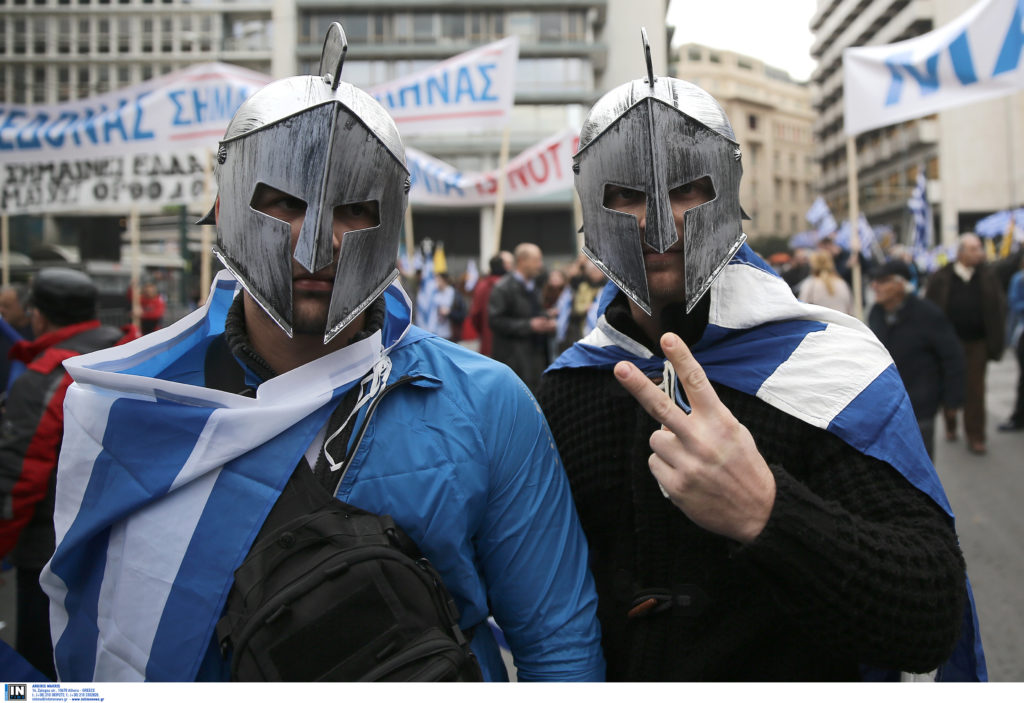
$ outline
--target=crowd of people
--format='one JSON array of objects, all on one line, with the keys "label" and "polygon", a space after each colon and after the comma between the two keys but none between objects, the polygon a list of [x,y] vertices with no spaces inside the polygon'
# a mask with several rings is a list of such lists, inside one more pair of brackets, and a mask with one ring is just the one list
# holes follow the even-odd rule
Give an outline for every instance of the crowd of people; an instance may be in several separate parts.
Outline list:
[{"label": "crowd of people", "polygon": [[[342,79],[345,34],[331,25],[317,74],[278,79],[248,97],[228,125],[213,172],[218,197],[201,224],[215,226],[222,270],[204,307],[133,341],[95,320],[95,286],[74,271],[42,272],[31,288],[33,340],[11,352],[28,366],[11,389],[0,444],[0,519],[4,550],[32,542],[32,559],[19,564],[19,637],[25,573],[25,630],[38,640],[19,649],[46,675],[74,681],[376,680],[506,680],[501,644],[511,652],[519,680],[636,681],[985,680],[986,671],[974,603],[950,507],[929,455],[929,423],[943,406],[948,440],[956,437],[955,411],[962,403],[969,449],[984,453],[984,364],[1003,350],[1004,291],[979,255],[977,237],[963,235],[957,260],[928,279],[926,300],[909,287],[916,274],[897,259],[872,270],[870,329],[851,316],[848,267],[829,241],[780,276],[752,250],[742,230],[740,146],[721,104],[696,84],[654,75],[645,35],[647,74],[605,93],[586,116],[572,165],[582,208],[585,256],[546,273],[542,249],[528,241],[495,255],[471,291],[458,290],[443,270],[415,305],[399,283],[395,259],[410,176],[398,128],[378,101]],[[1019,272],[1010,283],[1018,354],[1024,283]],[[451,341],[478,338],[481,355]]]}]

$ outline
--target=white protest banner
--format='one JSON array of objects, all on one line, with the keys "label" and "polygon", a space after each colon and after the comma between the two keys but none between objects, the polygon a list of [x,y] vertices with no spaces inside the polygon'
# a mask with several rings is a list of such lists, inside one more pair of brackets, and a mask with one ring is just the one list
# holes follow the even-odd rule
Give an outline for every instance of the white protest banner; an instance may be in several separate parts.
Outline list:
[{"label": "white protest banner", "polygon": [[981,0],[955,20],[924,35],[889,45],[848,48],[843,51],[845,128],[846,135],[855,135],[871,129],[934,113],[949,108],[1010,94],[1024,88],[1024,67],[1021,60],[1024,47],[1024,0]]},{"label": "white protest banner", "polygon": [[[417,204],[476,207],[495,203],[497,194],[499,171],[463,173],[446,163],[413,148],[406,147],[407,164],[412,176],[410,202]],[[514,202],[573,188],[572,156],[578,148],[579,140],[578,134],[571,130],[565,130],[534,145],[510,160],[504,171],[506,201]]]},{"label": "white protest banner", "polygon": [[397,80],[376,86],[368,91],[389,111],[403,136],[451,132],[462,133],[502,129],[510,117],[515,95],[515,73],[519,48],[518,37],[512,36],[457,55],[428,68]]},{"label": "white protest banner", "polygon": [[207,168],[207,152],[215,147],[236,109],[247,97],[269,81],[269,77],[239,67],[207,62],[124,89],[91,98],[52,105],[0,105],[0,210],[9,214],[115,210],[122,211],[130,206],[145,211],[170,203],[191,203],[203,194]]}]

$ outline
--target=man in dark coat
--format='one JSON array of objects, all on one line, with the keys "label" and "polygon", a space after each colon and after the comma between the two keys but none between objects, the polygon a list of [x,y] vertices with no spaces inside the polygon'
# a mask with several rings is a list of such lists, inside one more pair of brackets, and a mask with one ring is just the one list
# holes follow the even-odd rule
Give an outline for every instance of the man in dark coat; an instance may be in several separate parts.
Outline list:
[{"label": "man in dark coat", "polygon": [[[963,411],[964,427],[969,451],[975,454],[986,454],[985,401],[985,379],[988,360],[997,360],[1002,356],[1005,336],[1006,299],[1000,282],[985,262],[985,253],[980,239],[974,233],[966,233],[960,237],[957,259],[935,273],[929,281],[925,296],[937,305],[950,320],[961,343],[966,360],[966,393]],[[946,407],[944,411],[947,440],[954,441],[957,437],[957,409]]]},{"label": "man in dark coat", "polygon": [[540,248],[534,244],[522,243],[514,250],[514,269],[499,280],[492,290],[488,306],[489,323],[493,336],[492,358],[511,367],[533,393],[535,392],[542,373],[550,361],[548,339],[556,330],[556,320],[547,315],[541,304],[538,278],[543,269],[543,260]]},{"label": "man in dark coat", "polygon": [[894,260],[885,263],[874,272],[871,283],[876,302],[869,311],[868,325],[891,354],[908,393],[929,456],[933,457],[935,416],[940,405],[955,409],[963,406],[965,365],[963,351],[952,326],[940,309],[930,301],[921,299],[908,291],[913,274],[905,262]]},{"label": "man in dark coat", "polygon": [[49,601],[39,584],[40,573],[56,547],[53,521],[56,468],[63,435],[63,400],[71,380],[61,364],[65,359],[125,342],[137,335],[102,325],[96,316],[97,287],[85,273],[68,269],[50,268],[38,272],[31,288],[33,340],[15,343],[9,356],[28,365],[11,387],[0,435],[0,555],[8,555],[17,572],[17,650],[41,672],[55,679],[49,622]]}]

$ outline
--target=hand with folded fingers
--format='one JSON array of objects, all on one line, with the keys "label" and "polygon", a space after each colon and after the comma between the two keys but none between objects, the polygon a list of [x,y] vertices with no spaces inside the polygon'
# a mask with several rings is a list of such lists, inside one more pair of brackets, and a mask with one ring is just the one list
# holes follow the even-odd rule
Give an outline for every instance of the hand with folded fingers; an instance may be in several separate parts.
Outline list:
[{"label": "hand with folded fingers", "polygon": [[752,436],[719,399],[702,368],[682,340],[676,334],[668,333],[661,338],[661,347],[675,370],[692,410],[689,415],[630,362],[619,362],[614,370],[617,380],[663,428],[651,434],[649,467],[671,501],[695,523],[707,530],[748,544],[762,532],[771,513],[775,498],[775,479],[765,460],[758,451]]}]

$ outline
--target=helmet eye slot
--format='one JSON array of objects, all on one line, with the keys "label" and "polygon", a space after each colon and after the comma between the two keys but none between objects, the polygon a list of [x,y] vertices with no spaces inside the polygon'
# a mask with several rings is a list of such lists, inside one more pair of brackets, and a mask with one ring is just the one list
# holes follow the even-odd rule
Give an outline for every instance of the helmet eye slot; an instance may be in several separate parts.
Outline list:
[{"label": "helmet eye slot", "polygon": [[335,222],[341,225],[344,231],[350,231],[373,228],[380,225],[380,210],[378,200],[368,200],[337,205],[333,212]]},{"label": "helmet eye slot", "polygon": [[250,203],[252,209],[289,224],[299,217],[304,217],[308,203],[301,199],[264,183],[258,183]]},{"label": "helmet eye slot", "polygon": [[669,195],[674,207],[680,207],[686,210],[711,201],[716,198],[716,193],[712,182],[709,176],[705,176],[677,186],[670,190]]},{"label": "helmet eye slot", "polygon": [[607,183],[604,190],[603,205],[606,209],[622,212],[636,216],[639,212],[643,212],[646,205],[646,193],[642,190],[611,183]]}]

